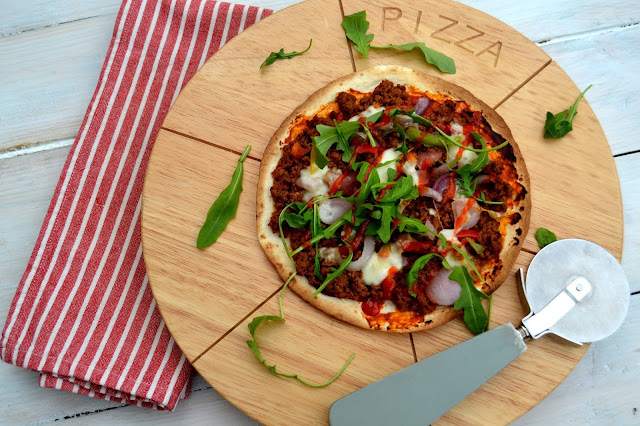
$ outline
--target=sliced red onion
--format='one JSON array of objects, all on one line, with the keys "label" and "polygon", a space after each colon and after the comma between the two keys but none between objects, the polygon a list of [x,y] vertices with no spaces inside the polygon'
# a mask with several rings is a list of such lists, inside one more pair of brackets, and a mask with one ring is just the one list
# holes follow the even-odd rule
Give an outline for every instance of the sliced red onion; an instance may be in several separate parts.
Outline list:
[{"label": "sliced red onion", "polygon": [[328,170],[323,179],[326,184],[330,187],[332,186],[335,181],[342,173],[343,172],[339,169],[332,169]]},{"label": "sliced red onion", "polygon": [[333,198],[318,204],[318,214],[320,219],[323,223],[331,225],[341,217],[352,208],[352,203],[340,198]]},{"label": "sliced red onion", "polygon": [[[469,229],[475,226],[479,220],[481,211],[477,203],[474,200],[472,206],[467,213],[467,220],[463,223],[458,230],[462,230]],[[468,201],[465,197],[461,199],[457,199],[452,202],[452,207],[454,215],[454,221],[456,221],[461,214],[465,207]]]},{"label": "sliced red onion", "polygon": [[364,239],[363,248],[361,256],[356,261],[349,263],[346,269],[349,271],[358,271],[362,270],[373,254],[375,249],[375,244],[374,239],[370,236],[366,236]]},{"label": "sliced red onion", "polygon": [[435,182],[432,188],[440,194],[442,195],[449,185],[449,179],[452,173],[448,172],[439,177]]},{"label": "sliced red onion", "polygon": [[433,232],[433,234],[431,233],[427,233],[426,235],[428,239],[433,240],[435,239],[435,233],[437,233],[435,226],[432,223],[429,219],[426,219],[425,223],[424,223],[427,228]]},{"label": "sliced red onion", "polygon": [[442,202],[442,194],[438,192],[434,189],[430,187],[426,187],[428,188],[420,188],[419,195],[433,198],[434,200],[438,202]]},{"label": "sliced red onion", "polygon": [[426,288],[426,294],[433,302],[443,306],[452,306],[459,298],[461,294],[461,287],[459,283],[448,278],[451,273],[451,270],[442,269],[442,270],[438,272]]},{"label": "sliced red onion", "polygon": [[421,115],[426,111],[430,103],[430,99],[425,97],[420,97],[415,106],[414,111],[416,114]]},{"label": "sliced red onion", "polygon": [[447,173],[450,171],[447,164],[442,164],[442,165],[433,170],[433,174],[437,177],[439,177],[446,173]]}]

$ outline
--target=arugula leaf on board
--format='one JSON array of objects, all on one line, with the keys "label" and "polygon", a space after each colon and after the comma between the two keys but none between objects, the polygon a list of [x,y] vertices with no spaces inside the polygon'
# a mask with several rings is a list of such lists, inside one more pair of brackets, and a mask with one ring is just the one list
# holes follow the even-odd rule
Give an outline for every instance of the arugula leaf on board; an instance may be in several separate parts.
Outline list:
[{"label": "arugula leaf on board", "polygon": [[337,374],[327,381],[319,384],[309,382],[296,374],[290,374],[278,372],[275,365],[269,365],[260,352],[256,336],[257,329],[264,321],[272,321],[280,323],[285,322],[282,298],[284,292],[289,283],[296,275],[295,271],[287,280],[279,294],[280,316],[270,315],[263,315],[255,318],[247,325],[252,339],[245,342],[258,360],[261,363],[272,373],[278,376],[295,379],[310,387],[317,388],[325,387],[334,382],[346,369],[355,356],[355,353],[352,354]]},{"label": "arugula leaf on board", "polygon": [[243,190],[242,186],[243,174],[243,164],[252,146],[248,145],[239,159],[230,183],[220,194],[211,207],[208,212],[204,223],[199,232],[196,243],[197,248],[203,249],[215,243],[226,227],[229,221],[235,217],[238,207],[240,194]]},{"label": "arugula leaf on board", "polygon": [[307,52],[310,48],[312,44],[312,39],[310,39],[309,46],[303,51],[299,52],[295,52],[285,53],[283,48],[279,50],[281,51],[275,52],[271,52],[265,61],[260,65],[260,70],[265,66],[273,64],[276,60],[281,59],[290,59],[296,56],[301,55]]},{"label": "arugula leaf on board", "polygon": [[547,112],[546,119],[544,126],[544,138],[561,138],[563,137],[572,130],[572,126],[573,120],[577,114],[578,104],[585,94],[593,85],[589,85],[578,97],[572,106],[567,110],[565,110],[555,115],[550,112]]},{"label": "arugula leaf on board", "polygon": [[434,66],[444,73],[456,74],[456,69],[455,62],[449,57],[442,53],[429,48],[422,42],[411,42],[413,43],[399,44],[390,44],[386,46],[371,46],[371,48],[378,49],[385,49],[394,48],[409,51],[413,50],[414,48],[418,48],[422,53],[426,62]]},{"label": "arugula leaf on board", "polygon": [[535,238],[538,244],[541,249],[550,244],[558,240],[557,239],[556,235],[552,232],[545,228],[539,228],[535,234]]},{"label": "arugula leaf on board", "polygon": [[372,41],[375,35],[366,33],[369,27],[369,23],[366,19],[366,11],[361,11],[351,15],[347,15],[343,18],[342,25],[347,37],[354,43],[354,48],[367,60],[371,40]]},{"label": "arugula leaf on board", "polygon": [[475,334],[481,334],[485,329],[487,324],[488,316],[481,302],[481,298],[488,299],[488,296],[478,290],[475,286],[467,268],[462,266],[455,266],[452,272],[449,276],[449,279],[458,282],[461,287],[461,295],[454,305],[454,309],[459,310],[464,309],[464,320],[470,330]]},{"label": "arugula leaf on board", "polygon": [[441,259],[442,264],[445,269],[449,270],[451,269],[450,265],[446,259],[440,255],[435,253],[430,253],[420,257],[415,261],[406,277],[406,282],[408,285],[408,291],[411,296],[415,298],[417,297],[416,293],[412,292],[413,285],[417,280],[418,275],[419,271],[423,269],[430,260],[437,257]]},{"label": "arugula leaf on board", "polygon": [[315,161],[317,166],[322,169],[329,163],[326,153],[337,142],[337,149],[343,152],[343,158],[347,156],[347,162],[353,153],[348,140],[353,134],[357,133],[361,125],[359,122],[353,122],[345,121],[336,125],[335,127],[323,125],[317,125],[316,129],[321,135],[312,137],[315,156]]},{"label": "arugula leaf on board", "polygon": [[369,28],[369,23],[366,18],[366,12],[364,10],[351,15],[347,15],[343,18],[342,25],[347,37],[354,43],[354,47],[366,60],[368,57],[368,52],[370,48],[379,49],[386,49],[393,48],[408,51],[418,48],[422,53],[426,62],[438,68],[441,72],[455,74],[456,68],[453,59],[447,56],[442,53],[429,48],[422,42],[415,42],[403,44],[392,44],[385,46],[372,46],[370,44],[374,37],[374,34],[366,34]]}]

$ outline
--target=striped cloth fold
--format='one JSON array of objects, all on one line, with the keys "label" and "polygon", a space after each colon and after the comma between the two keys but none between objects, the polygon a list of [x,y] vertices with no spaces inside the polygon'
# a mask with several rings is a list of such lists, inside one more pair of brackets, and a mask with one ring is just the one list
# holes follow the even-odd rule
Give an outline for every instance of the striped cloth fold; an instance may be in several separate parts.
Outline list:
[{"label": "striped cloth fold", "polygon": [[40,372],[40,386],[70,391],[102,399],[163,410],[172,410],[180,399],[189,396],[192,369],[173,339],[159,313],[149,287],[142,256],[140,228],[140,211],[143,180],[152,145],[167,112],[181,89],[208,57],[239,32],[272,13],[265,9],[206,0],[165,0],[159,1],[125,0],[118,14],[111,43],[94,95],[67,159],[27,268],[15,295],[2,336],[2,360]]}]

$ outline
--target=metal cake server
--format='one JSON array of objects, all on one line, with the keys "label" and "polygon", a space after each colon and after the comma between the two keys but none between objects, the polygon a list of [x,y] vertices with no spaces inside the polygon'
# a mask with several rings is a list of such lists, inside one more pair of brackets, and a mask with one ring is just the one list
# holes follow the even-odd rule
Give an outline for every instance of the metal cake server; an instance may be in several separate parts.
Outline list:
[{"label": "metal cake server", "polygon": [[[421,361],[367,386],[340,399],[331,406],[329,418],[331,424],[336,426],[357,424],[380,425],[398,424],[409,425],[426,425],[436,420],[518,357],[527,347],[524,340],[537,338],[552,333],[578,345],[603,339],[611,334],[622,324],[628,309],[630,293],[628,284],[622,268],[615,258],[600,246],[584,240],[568,239],[552,243],[540,251],[531,262],[525,280],[522,268],[518,273],[521,295],[531,311],[517,328],[509,323],[502,325]],[[437,392],[429,391],[433,386],[437,386]]]}]

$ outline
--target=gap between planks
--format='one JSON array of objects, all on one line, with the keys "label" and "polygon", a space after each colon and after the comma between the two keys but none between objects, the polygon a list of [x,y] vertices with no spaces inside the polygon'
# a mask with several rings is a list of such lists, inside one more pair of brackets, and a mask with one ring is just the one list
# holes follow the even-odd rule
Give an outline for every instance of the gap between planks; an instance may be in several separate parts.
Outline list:
[{"label": "gap between planks", "polygon": [[48,25],[36,26],[29,28],[22,29],[20,30],[5,34],[0,33],[0,39],[8,38],[14,36],[18,36],[35,31],[37,31],[55,27],[74,23],[86,20],[98,18],[106,16],[114,16],[118,14],[111,12],[107,13],[84,17],[67,21],[49,24]]},{"label": "gap between planks", "polygon": [[284,284],[283,284],[273,293],[269,296],[257,306],[248,313],[242,318],[233,326],[217,339],[209,346],[205,349],[196,357],[191,361],[190,361],[192,365],[216,345],[232,332],[259,309],[263,306],[275,296],[282,291]]},{"label": "gap between planks", "polygon": [[535,42],[536,45],[540,47],[547,46],[580,39],[592,37],[615,32],[625,31],[631,29],[640,25],[640,22],[634,22],[626,25],[609,27],[601,29],[586,31],[554,37],[550,39],[542,40]]}]

